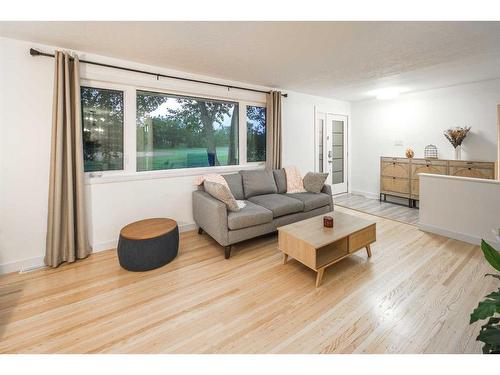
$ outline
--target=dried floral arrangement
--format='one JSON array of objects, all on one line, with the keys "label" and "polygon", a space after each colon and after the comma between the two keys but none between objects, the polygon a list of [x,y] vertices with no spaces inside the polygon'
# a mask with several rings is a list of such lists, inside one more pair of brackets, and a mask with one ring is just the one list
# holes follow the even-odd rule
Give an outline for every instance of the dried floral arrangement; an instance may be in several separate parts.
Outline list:
[{"label": "dried floral arrangement", "polygon": [[446,138],[447,138],[454,148],[456,148],[461,145],[471,128],[472,127],[454,127],[456,128],[451,128],[445,131],[444,134]]},{"label": "dried floral arrangement", "polygon": [[413,158],[414,156],[414,152],[412,148],[408,148],[405,153],[406,157],[409,158]]}]

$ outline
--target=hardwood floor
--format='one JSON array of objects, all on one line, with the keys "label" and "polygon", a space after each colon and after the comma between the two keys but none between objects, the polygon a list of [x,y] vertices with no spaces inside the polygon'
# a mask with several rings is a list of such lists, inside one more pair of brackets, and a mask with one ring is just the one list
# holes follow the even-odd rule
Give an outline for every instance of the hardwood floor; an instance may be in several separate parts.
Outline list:
[{"label": "hardwood floor", "polygon": [[381,202],[377,199],[370,199],[365,197],[365,196],[353,194],[347,194],[334,197],[334,204],[344,207],[386,218],[403,222],[410,224],[417,224],[419,219],[419,210],[417,209],[404,206],[388,202]]},{"label": "hardwood floor", "polygon": [[277,237],[273,235],[236,245],[231,259],[225,260],[222,248],[205,234],[200,236],[194,231],[181,234],[180,254],[173,262],[159,269],[144,273],[127,272],[119,267],[114,250],[95,254],[75,264],[23,274],[11,274],[0,277],[0,353],[308,353],[480,353],[481,344],[475,341],[480,324],[468,325],[469,313],[483,297],[495,287],[493,279],[483,277],[490,269],[477,246],[422,232],[414,226],[345,209],[337,209],[377,221],[377,241],[371,247],[373,256],[369,260],[364,252],[359,252],[326,269],[322,286],[315,289],[315,273],[293,259],[282,265],[282,254],[276,249]]}]

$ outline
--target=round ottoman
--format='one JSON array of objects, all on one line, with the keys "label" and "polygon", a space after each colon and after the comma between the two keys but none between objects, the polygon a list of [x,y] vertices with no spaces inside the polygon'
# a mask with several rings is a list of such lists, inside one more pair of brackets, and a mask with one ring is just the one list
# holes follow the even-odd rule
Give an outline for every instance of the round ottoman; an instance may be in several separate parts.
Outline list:
[{"label": "round ottoman", "polygon": [[121,229],[117,250],[120,266],[130,271],[148,271],[162,266],[168,263],[177,256],[178,251],[179,237],[178,227],[175,220],[164,218],[155,218],[138,221],[130,224]]}]

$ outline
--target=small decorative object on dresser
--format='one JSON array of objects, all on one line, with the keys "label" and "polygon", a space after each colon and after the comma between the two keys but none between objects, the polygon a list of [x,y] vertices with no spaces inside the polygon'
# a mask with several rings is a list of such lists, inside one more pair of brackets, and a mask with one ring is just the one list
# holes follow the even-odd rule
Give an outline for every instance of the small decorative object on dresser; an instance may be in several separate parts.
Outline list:
[{"label": "small decorative object on dresser", "polygon": [[414,152],[412,148],[408,148],[405,153],[406,157],[410,159],[414,157]]},{"label": "small decorative object on dresser", "polygon": [[434,145],[430,144],[426,146],[424,150],[424,158],[427,159],[437,159],[437,147]]},{"label": "small decorative object on dresser", "polygon": [[455,149],[455,160],[461,160],[461,145],[471,128],[472,127],[456,127],[448,129],[444,133],[445,137],[446,137]]}]

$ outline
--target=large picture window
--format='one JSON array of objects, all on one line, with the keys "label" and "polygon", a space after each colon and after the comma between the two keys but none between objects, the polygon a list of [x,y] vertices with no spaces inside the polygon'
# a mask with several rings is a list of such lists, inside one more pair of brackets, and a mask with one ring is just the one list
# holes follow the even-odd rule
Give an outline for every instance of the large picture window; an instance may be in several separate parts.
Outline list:
[{"label": "large picture window", "polygon": [[84,168],[85,172],[102,171],[122,170],[124,157],[123,152],[124,104],[124,96],[122,91],[96,88],[90,87],[81,87],[81,100],[82,116],[83,138]]},{"label": "large picture window", "polygon": [[252,106],[248,105],[246,113],[247,119],[247,162],[261,162],[266,160],[266,108],[259,106]]},{"label": "large picture window", "polygon": [[239,149],[238,132],[239,122],[238,103],[232,102],[173,95],[143,91],[137,91],[137,117],[136,121],[137,131],[137,171],[143,171],[203,167],[235,165],[239,164]]},{"label": "large picture window", "polygon": [[81,87],[81,109],[83,137],[84,169],[90,179],[97,178],[102,182],[126,179],[155,178],[162,176],[187,175],[236,171],[240,168],[254,168],[258,164],[262,165],[266,160],[266,109],[264,96],[256,95],[250,99],[234,99],[221,93],[221,97],[207,97],[168,92],[159,87],[149,89],[126,84],[87,80],[83,80]]}]

